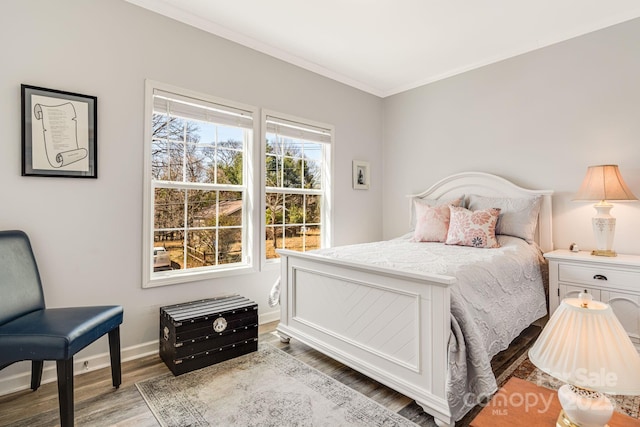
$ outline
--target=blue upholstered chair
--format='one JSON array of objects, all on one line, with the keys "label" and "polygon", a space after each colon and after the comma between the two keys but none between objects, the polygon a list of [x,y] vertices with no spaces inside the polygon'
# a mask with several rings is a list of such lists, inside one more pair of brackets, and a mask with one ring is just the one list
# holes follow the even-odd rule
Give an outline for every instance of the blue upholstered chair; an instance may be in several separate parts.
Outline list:
[{"label": "blue upholstered chair", "polygon": [[45,308],[44,297],[40,276],[28,236],[23,231],[0,231],[0,370],[17,361],[32,360],[31,387],[34,391],[40,386],[44,360],[55,360],[57,365],[58,388],[61,426],[66,427],[74,424],[73,375],[73,355],[102,336],[108,333],[109,341],[112,378],[114,387],[118,388],[121,382],[119,326],[123,319],[123,310],[121,306],[102,306],[67,308]]}]

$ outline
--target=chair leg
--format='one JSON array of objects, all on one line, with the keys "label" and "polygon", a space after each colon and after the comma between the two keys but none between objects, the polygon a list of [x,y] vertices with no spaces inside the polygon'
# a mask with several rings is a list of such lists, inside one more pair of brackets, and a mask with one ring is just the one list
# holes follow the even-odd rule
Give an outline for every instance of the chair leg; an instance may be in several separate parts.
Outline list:
[{"label": "chair leg", "polygon": [[43,361],[39,361],[33,360],[32,362],[31,385],[31,389],[35,392],[39,387],[41,383],[43,369]]},{"label": "chair leg", "polygon": [[58,385],[59,406],[61,427],[73,427],[74,423],[74,398],[73,361],[72,357],[66,360],[56,360],[57,369]]},{"label": "chair leg", "polygon": [[108,333],[109,341],[110,355],[112,376],[112,380],[113,386],[117,389],[121,384],[121,361],[120,340],[119,327],[117,327]]}]

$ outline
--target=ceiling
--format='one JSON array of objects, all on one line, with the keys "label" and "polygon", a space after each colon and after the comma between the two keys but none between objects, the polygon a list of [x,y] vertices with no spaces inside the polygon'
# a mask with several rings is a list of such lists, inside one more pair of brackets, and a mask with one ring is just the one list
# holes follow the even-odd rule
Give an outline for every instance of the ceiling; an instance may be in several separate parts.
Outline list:
[{"label": "ceiling", "polygon": [[321,0],[126,0],[132,3],[378,96],[384,97],[612,25],[640,17],[640,0]]}]

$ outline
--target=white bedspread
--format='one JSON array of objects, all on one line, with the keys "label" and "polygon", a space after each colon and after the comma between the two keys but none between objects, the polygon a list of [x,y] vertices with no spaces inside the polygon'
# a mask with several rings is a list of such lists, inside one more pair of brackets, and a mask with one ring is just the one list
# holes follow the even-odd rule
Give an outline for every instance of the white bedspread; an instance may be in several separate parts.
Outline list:
[{"label": "white bedspread", "polygon": [[501,247],[496,249],[483,249],[446,245],[439,243],[411,242],[409,235],[393,240],[315,250],[314,254],[330,257],[361,262],[413,272],[426,272],[454,276],[459,280],[451,289],[451,334],[449,342],[449,369],[447,383],[448,402],[454,419],[458,420],[482,398],[495,392],[498,387],[489,362],[495,354],[507,348],[511,341],[533,322],[547,313],[543,278],[545,261],[537,247],[517,238],[506,236],[497,236]]}]

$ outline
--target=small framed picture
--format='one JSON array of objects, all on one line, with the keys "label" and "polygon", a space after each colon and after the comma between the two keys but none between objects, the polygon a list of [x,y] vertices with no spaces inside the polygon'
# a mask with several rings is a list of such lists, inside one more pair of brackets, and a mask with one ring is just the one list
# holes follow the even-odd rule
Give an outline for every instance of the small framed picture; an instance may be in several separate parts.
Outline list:
[{"label": "small framed picture", "polygon": [[22,120],[22,176],[72,177],[97,178],[97,97],[26,85],[22,84],[21,88]]},{"label": "small framed picture", "polygon": [[353,188],[359,190],[365,190],[369,189],[370,181],[369,163],[367,162],[354,160],[352,164],[353,180]]}]

